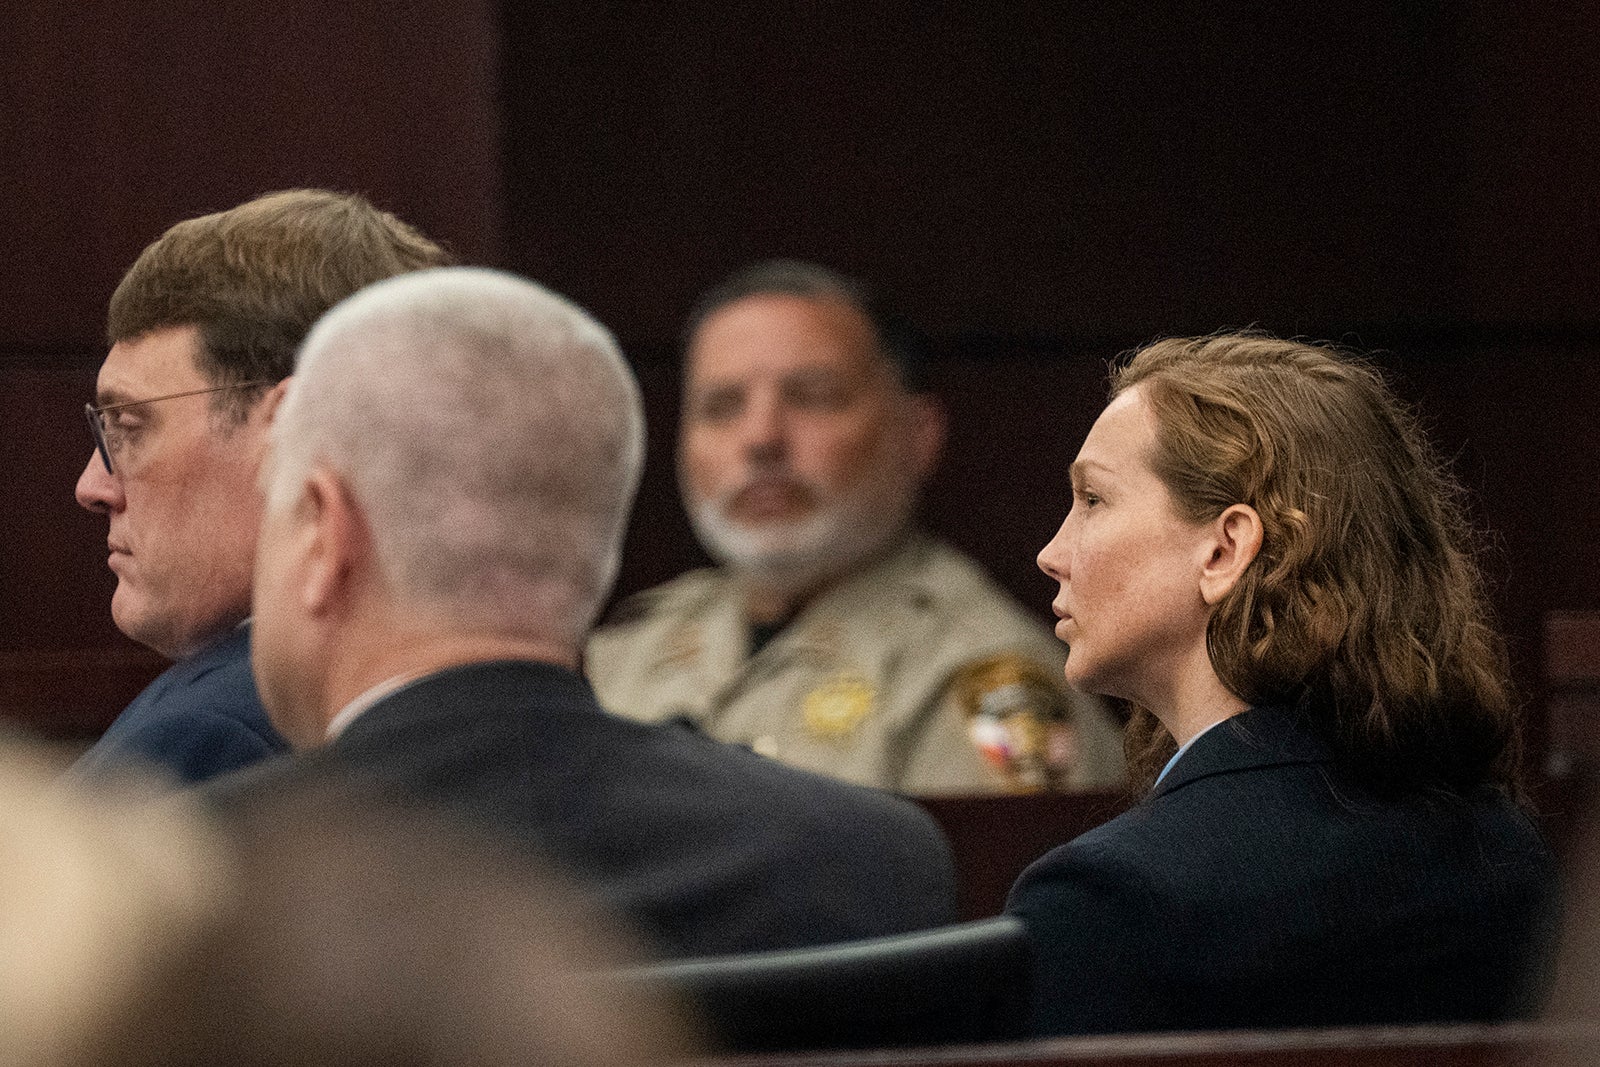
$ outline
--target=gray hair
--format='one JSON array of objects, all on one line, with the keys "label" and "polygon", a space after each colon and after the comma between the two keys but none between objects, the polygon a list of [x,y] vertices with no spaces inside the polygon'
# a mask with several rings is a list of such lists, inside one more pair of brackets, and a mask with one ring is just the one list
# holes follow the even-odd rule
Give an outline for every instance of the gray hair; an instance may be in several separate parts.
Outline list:
[{"label": "gray hair", "polygon": [[615,577],[623,532],[642,468],[644,423],[638,386],[613,337],[580,307],[535,283],[496,270],[452,267],[419,272],[377,283],[336,306],[313,328],[300,351],[294,378],[275,422],[268,492],[275,506],[299,491],[313,463],[324,462],[343,478],[368,519],[379,567],[392,588],[462,621],[515,633],[540,632],[577,640],[591,624]]}]

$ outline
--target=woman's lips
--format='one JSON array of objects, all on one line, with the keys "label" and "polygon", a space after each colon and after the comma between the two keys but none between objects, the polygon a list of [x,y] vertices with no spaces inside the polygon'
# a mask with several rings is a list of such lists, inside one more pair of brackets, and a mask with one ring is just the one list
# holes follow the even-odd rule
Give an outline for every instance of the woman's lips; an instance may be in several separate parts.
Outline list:
[{"label": "woman's lips", "polygon": [[1066,631],[1074,621],[1072,615],[1060,606],[1052,605],[1052,610],[1058,616],[1058,621],[1055,625],[1054,632],[1059,639],[1066,641]]}]

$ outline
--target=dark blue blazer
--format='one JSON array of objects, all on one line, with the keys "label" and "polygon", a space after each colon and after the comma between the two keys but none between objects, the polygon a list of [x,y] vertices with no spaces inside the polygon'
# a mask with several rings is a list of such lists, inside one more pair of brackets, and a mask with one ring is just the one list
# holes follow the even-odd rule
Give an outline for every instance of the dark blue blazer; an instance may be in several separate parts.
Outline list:
[{"label": "dark blue blazer", "polygon": [[381,698],[327,746],[214,782],[206,792],[226,811],[272,795],[347,781],[370,785],[397,799],[453,812],[545,861],[622,917],[661,955],[716,954],[825,943],[941,925],[955,920],[954,870],[945,840],[929,816],[907,800],[789,768],[743,749],[714,742],[680,723],[642,724],[605,713],[582,676],[555,666],[523,660],[453,667]]},{"label": "dark blue blazer", "polygon": [[184,783],[200,782],[287,750],[286,743],[271,726],[256,690],[250,664],[250,635],[248,625],[235,628],[225,637],[185,660],[179,661],[153,681],[116,719],[99,740],[74,763],[71,774],[88,777],[131,766],[149,765]]},{"label": "dark blue blazer", "polygon": [[1325,747],[1284,708],[1246,711],[1200,736],[1141,805],[1034,862],[1013,888],[1006,910],[1027,924],[1036,946],[1035,1030],[1057,1034],[1507,1019],[1533,1014],[1544,994],[1557,923],[1556,871],[1551,854],[1528,818],[1498,790],[1383,798],[1341,772]]}]

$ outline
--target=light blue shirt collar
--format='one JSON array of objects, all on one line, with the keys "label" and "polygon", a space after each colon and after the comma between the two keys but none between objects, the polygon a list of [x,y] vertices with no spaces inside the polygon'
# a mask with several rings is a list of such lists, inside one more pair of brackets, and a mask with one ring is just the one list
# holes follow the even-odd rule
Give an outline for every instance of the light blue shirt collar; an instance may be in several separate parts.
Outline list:
[{"label": "light blue shirt collar", "polygon": [[1178,749],[1168,761],[1156,779],[1155,785],[1158,786],[1178,761],[1200,737],[1229,719],[1225,718],[1206,727],[1197,733]]}]

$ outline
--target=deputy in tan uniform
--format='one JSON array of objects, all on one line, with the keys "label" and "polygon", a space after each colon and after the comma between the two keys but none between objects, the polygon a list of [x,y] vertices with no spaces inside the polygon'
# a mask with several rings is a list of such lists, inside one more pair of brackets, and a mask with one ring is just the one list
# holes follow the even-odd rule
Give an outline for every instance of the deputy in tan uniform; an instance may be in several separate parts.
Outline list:
[{"label": "deputy in tan uniform", "polygon": [[944,438],[944,413],[922,382],[923,363],[911,333],[876,308],[856,282],[814,265],[778,260],[745,270],[704,296],[690,324],[678,460],[685,503],[701,543],[721,566],[693,572],[625,601],[589,642],[585,665],[602,702],[616,712],[647,721],[684,717],[712,736],[811,770],[868,785],[920,794],[1082,789],[1116,784],[1122,779],[1121,732],[1103,703],[1064,689],[1060,645],[959,551],[916,530],[913,518],[921,488],[938,461]]}]

